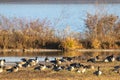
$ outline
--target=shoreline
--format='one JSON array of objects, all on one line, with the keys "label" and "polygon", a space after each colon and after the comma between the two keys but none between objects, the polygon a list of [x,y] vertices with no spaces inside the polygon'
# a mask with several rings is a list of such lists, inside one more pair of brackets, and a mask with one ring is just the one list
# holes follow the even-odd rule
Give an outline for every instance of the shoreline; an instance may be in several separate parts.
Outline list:
[{"label": "shoreline", "polygon": [[[0,52],[65,52],[63,50],[57,49],[0,49]],[[85,52],[120,52],[120,49],[76,49],[74,50],[69,50],[68,52],[72,51]]]},{"label": "shoreline", "polygon": [[63,50],[53,49],[0,49],[0,52],[61,52]]},{"label": "shoreline", "polygon": [[120,52],[120,49],[84,49],[80,50],[76,50],[78,51],[83,52]]}]

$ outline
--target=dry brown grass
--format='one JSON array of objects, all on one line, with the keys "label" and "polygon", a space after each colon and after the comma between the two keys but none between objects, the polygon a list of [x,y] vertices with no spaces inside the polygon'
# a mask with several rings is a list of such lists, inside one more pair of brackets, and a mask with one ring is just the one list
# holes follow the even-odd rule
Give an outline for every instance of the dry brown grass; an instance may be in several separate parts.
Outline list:
[{"label": "dry brown grass", "polygon": [[[113,67],[120,64],[120,62],[115,61],[115,62],[106,63],[102,62],[92,63],[89,62],[89,63],[85,61],[77,61],[75,62],[79,62],[85,65],[89,65],[90,64],[95,66],[95,69],[93,70],[87,70],[84,74],[78,73],[77,73],[74,71],[72,72],[64,70],[58,72],[48,69],[44,71],[36,71],[32,70],[34,69],[34,67],[26,68],[22,68],[17,72],[15,72],[9,73],[5,71],[2,73],[0,73],[0,80],[119,80],[120,76],[120,74],[116,73],[112,71]],[[92,73],[97,69],[97,66],[101,66],[101,71],[104,73],[100,76],[97,76]]]}]

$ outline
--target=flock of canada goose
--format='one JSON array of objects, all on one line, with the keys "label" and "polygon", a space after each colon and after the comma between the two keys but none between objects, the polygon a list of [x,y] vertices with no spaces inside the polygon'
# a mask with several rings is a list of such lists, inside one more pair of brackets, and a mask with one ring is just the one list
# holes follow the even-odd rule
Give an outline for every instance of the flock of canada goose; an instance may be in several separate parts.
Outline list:
[{"label": "flock of canada goose", "polygon": [[[50,60],[49,57],[45,57],[44,62],[41,63],[38,59],[38,57],[33,58],[35,59],[27,58],[22,58],[20,62],[16,62],[15,65],[11,65],[11,66],[5,64],[7,64],[5,59],[1,59],[0,62],[0,73],[5,72],[18,72],[20,68],[25,68],[32,67],[34,71],[35,70],[38,70],[43,71],[49,69],[56,71],[66,70],[69,71],[74,71],[78,73],[84,73],[89,69],[91,69],[95,71],[92,73],[98,76],[102,75],[103,72],[100,69],[100,65],[99,67],[98,65],[96,70],[95,67],[92,65],[85,65],[81,63],[79,62],[81,61],[75,62],[76,59],[77,61],[80,57],[81,56],[76,56],[74,57],[67,57],[55,58],[54,60]],[[120,57],[114,57],[114,55],[108,55],[110,56],[106,56],[104,59],[103,58],[101,62],[114,62],[116,59],[116,61],[120,61]],[[95,64],[96,64],[96,62],[100,61],[99,55],[94,58],[90,58],[85,61],[87,62],[91,62]],[[120,66],[115,66],[113,70],[115,72],[119,73],[119,70]]]}]

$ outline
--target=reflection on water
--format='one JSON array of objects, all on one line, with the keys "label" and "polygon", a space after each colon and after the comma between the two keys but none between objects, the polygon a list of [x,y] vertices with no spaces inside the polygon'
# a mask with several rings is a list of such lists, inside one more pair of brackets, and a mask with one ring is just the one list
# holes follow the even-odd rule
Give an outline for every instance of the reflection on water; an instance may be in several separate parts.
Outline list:
[{"label": "reflection on water", "polygon": [[0,59],[6,59],[7,62],[16,62],[20,61],[21,58],[25,57],[36,58],[34,57],[38,56],[38,60],[40,61],[44,61],[44,59],[47,55],[51,61],[52,60],[56,57],[69,56],[73,57],[74,56],[80,56],[85,58],[86,59],[92,57],[94,57],[98,55],[102,56],[103,58],[109,55],[114,54],[116,56],[118,56],[119,55],[120,57],[120,52],[79,52],[71,51],[69,52],[64,52],[66,53],[60,52],[34,52],[24,53],[20,52],[22,53],[16,52],[0,52]]},{"label": "reflection on water", "polygon": [[50,56],[53,57],[58,56],[62,56],[64,54],[61,52],[24,52],[26,53],[20,52],[1,52],[0,55],[0,57],[7,57],[5,56],[10,57],[10,56],[21,57],[29,57],[42,56],[40,57],[44,56],[42,57],[46,56]]}]

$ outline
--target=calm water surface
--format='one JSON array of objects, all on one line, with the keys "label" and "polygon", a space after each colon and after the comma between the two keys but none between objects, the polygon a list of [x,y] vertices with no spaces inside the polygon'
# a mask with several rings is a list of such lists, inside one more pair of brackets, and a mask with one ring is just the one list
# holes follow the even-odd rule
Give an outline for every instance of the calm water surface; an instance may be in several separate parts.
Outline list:
[{"label": "calm water surface", "polygon": [[64,52],[66,53],[58,52],[38,52],[40,53],[36,52],[32,53],[33,52],[29,53],[18,53],[20,52],[16,53],[15,52],[9,53],[5,53],[1,52],[0,55],[0,59],[6,59],[7,62],[17,62],[22,61],[19,59],[27,57],[30,58],[35,58],[37,56],[39,61],[44,61],[44,60],[46,56],[49,57],[50,60],[52,60],[56,57],[71,56],[71,57],[76,56],[81,56],[81,58],[85,58],[86,59],[91,57],[95,57],[95,56],[99,55],[103,57],[113,54],[115,54],[115,56],[119,56],[120,54],[120,52]]}]

